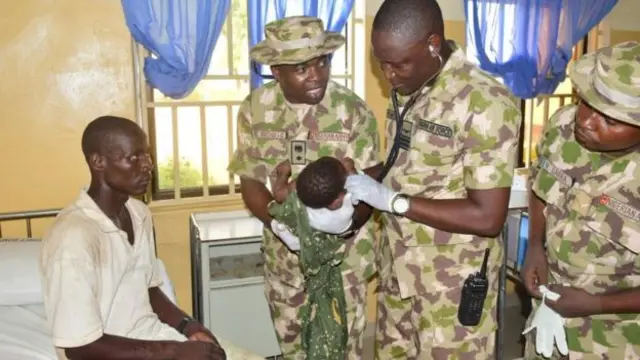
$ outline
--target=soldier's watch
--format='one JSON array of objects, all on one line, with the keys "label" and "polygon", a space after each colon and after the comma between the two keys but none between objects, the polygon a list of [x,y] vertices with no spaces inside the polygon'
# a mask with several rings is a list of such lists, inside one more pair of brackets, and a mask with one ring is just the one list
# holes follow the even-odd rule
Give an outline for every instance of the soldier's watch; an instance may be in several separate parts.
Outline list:
[{"label": "soldier's watch", "polygon": [[409,210],[410,206],[410,198],[407,194],[398,193],[392,198],[391,203],[391,209],[395,214],[402,215],[406,213]]}]

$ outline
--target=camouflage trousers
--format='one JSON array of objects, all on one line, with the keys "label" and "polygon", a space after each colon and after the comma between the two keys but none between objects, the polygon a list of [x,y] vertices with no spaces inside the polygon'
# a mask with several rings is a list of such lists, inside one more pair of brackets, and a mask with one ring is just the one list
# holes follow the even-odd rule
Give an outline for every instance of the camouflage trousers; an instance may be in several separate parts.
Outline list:
[{"label": "camouflage trousers", "polygon": [[376,359],[383,360],[395,359],[420,360],[424,359],[445,360],[486,360],[495,358],[495,339],[497,327],[497,305],[498,281],[496,272],[489,272],[490,287],[485,301],[483,313],[480,324],[476,327],[468,327],[460,325],[457,316],[458,306],[462,287],[446,289],[438,293],[416,295],[405,299],[401,297],[397,278],[394,271],[387,266],[382,268],[378,290],[378,299],[376,339]]},{"label": "camouflage trousers", "polygon": [[[556,360],[564,359],[573,360],[635,360],[640,359],[640,321],[628,321],[600,320],[592,318],[565,319],[565,330],[569,352],[567,356],[561,356],[555,348],[551,359]],[[535,329],[526,335],[525,360],[540,360],[547,359],[536,353],[535,344]],[[534,299],[532,312],[527,321],[525,328],[529,326],[537,308],[539,301]],[[624,332],[624,328],[629,329]]]},{"label": "camouflage trousers", "polygon": [[[282,282],[275,275],[266,273],[265,278],[265,292],[269,305],[272,319],[284,360],[305,360],[305,355],[302,350],[301,335],[301,324],[299,312],[307,298],[304,288],[298,288]],[[367,293],[367,282],[357,283],[352,272],[351,276],[344,277],[347,323],[348,327],[347,360],[362,360],[365,327],[367,323],[366,299]],[[340,359],[326,359],[330,360],[342,360]]]}]

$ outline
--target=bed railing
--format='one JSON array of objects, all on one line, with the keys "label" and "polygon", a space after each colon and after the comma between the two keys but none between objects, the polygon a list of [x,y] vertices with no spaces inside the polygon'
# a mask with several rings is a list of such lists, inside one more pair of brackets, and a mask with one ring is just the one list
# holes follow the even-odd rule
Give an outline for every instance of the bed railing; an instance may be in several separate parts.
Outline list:
[{"label": "bed railing", "polygon": [[0,238],[4,237],[3,236],[2,231],[2,223],[9,221],[17,221],[24,220],[26,227],[27,237],[32,237],[32,220],[36,219],[54,217],[59,213],[60,209],[45,209],[43,210],[26,211],[18,212],[0,213]]}]

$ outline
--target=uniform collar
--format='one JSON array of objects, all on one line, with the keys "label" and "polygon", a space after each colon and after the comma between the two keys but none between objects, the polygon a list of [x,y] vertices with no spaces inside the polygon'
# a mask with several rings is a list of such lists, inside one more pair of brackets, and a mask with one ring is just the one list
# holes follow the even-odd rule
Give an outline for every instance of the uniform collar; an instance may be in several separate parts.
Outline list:
[{"label": "uniform collar", "polygon": [[447,42],[452,50],[452,52],[449,58],[444,65],[436,79],[429,87],[426,83],[413,93],[409,95],[405,95],[401,97],[401,101],[405,103],[414,96],[420,97],[428,93],[432,88],[438,87],[443,78],[445,78],[448,73],[463,66],[467,61],[466,55],[463,49],[458,46],[454,41],[448,40]]},{"label": "uniform collar", "polygon": [[[83,188],[77,198],[74,204],[82,211],[85,216],[95,222],[100,228],[105,233],[121,231],[109,217],[102,211],[91,197],[87,193],[88,188]],[[125,204],[130,215],[132,223],[135,228],[146,220],[147,214],[137,204],[135,199],[129,198]]]}]

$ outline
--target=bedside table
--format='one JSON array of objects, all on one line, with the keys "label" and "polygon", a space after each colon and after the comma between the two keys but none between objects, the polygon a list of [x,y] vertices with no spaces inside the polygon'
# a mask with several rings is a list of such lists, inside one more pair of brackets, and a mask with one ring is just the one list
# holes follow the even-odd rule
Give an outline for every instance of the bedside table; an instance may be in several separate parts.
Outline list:
[{"label": "bedside table", "polygon": [[281,355],[264,290],[263,265],[264,261],[261,248],[263,224],[246,211],[195,213],[190,216],[190,236],[193,300],[193,317],[200,321],[215,334],[262,356],[271,357]]}]

